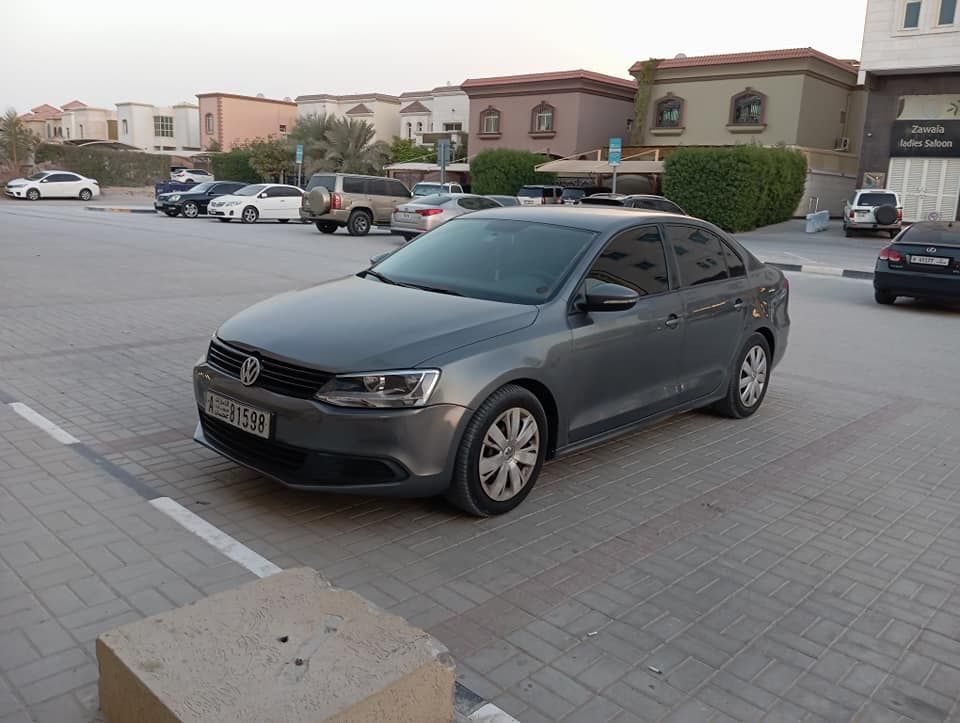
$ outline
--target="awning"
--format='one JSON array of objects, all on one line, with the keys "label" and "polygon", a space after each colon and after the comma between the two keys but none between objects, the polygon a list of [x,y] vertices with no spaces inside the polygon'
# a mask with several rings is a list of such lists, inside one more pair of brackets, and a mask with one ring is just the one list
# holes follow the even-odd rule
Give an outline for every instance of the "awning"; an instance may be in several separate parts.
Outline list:
[{"label": "awning", "polygon": [[[419,162],[405,162],[385,166],[385,170],[390,171],[436,172],[441,170],[439,165],[431,163]],[[446,166],[446,171],[460,173],[468,173],[470,169],[469,163],[451,163]]]},{"label": "awning", "polygon": [[[584,175],[595,174],[607,175],[612,174],[613,168],[604,160],[568,160],[562,159],[547,162],[536,167],[536,171],[543,172],[576,175],[580,174]],[[624,160],[617,168],[617,174],[660,174],[664,172],[664,161],[650,161]]]}]

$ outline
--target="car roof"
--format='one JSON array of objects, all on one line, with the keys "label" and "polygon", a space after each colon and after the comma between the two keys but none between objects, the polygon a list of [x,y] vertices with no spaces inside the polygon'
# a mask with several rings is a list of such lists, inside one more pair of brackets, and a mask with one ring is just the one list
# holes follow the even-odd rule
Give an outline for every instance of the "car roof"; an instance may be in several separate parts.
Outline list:
[{"label": "car roof", "polygon": [[614,232],[624,228],[634,227],[646,217],[652,222],[661,222],[665,219],[674,218],[687,224],[700,219],[659,211],[638,210],[625,215],[619,207],[591,206],[558,206],[514,206],[474,212],[468,215],[472,219],[492,218],[490,219],[526,221],[576,228],[598,232]]},{"label": "car roof", "polygon": [[897,195],[896,191],[888,189],[878,189],[857,189],[855,193],[885,193]]}]

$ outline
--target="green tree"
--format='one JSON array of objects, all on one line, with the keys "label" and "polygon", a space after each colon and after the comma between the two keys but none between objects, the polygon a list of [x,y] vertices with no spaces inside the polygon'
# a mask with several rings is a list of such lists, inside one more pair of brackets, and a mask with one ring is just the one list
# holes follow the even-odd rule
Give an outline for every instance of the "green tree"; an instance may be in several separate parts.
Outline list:
[{"label": "green tree", "polygon": [[351,173],[379,173],[390,157],[390,145],[382,141],[374,142],[375,130],[367,121],[350,118],[336,118],[326,133],[327,149],[326,161],[333,167],[328,169]]},{"label": "green tree", "polygon": [[216,179],[252,183],[256,183],[261,180],[261,176],[251,163],[251,152],[246,146],[238,146],[229,151],[214,154],[211,158],[211,166]]},{"label": "green tree", "polygon": [[389,163],[418,162],[425,162],[429,163],[435,161],[436,153],[433,147],[421,146],[417,145],[413,140],[403,139],[395,136],[390,147],[390,152]]},{"label": "green tree", "polygon": [[294,173],[294,154],[287,140],[282,138],[258,138],[246,144],[245,148],[250,154],[249,163],[263,181],[272,181],[276,179],[282,182],[289,174]]},{"label": "green tree", "polygon": [[326,162],[329,145],[327,134],[336,121],[335,117],[325,114],[313,114],[299,120],[297,124],[288,137],[291,145],[302,144],[304,148],[304,170],[308,174],[318,170],[333,170],[327,166]]},{"label": "green tree", "polygon": [[23,123],[15,109],[9,108],[0,120],[0,147],[3,151],[5,156],[12,162],[15,168],[30,161],[30,156],[40,141]]},{"label": "green tree", "polygon": [[493,194],[516,195],[521,186],[532,184],[549,184],[555,182],[555,174],[540,173],[535,170],[536,166],[549,161],[546,156],[521,150],[508,149],[484,150],[471,159],[472,192],[480,194]]}]

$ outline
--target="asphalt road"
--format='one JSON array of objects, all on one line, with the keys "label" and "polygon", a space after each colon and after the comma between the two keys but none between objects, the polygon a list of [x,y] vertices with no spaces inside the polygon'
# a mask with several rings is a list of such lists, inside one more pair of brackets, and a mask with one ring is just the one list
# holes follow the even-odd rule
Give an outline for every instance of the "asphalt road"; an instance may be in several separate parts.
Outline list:
[{"label": "asphalt road", "polygon": [[[0,202],[0,402],[22,402],[64,430],[102,460],[98,468],[53,441],[28,435],[20,420],[0,405],[0,720],[8,686],[39,720],[73,721],[95,701],[95,664],[88,644],[97,631],[182,601],[163,584],[166,575],[202,562],[204,553],[175,554],[90,533],[100,546],[73,555],[70,499],[45,495],[51,480],[86,491],[112,522],[130,524],[109,511],[124,475],[185,506],[282,568],[305,565],[436,635],[453,652],[462,682],[522,721],[754,720],[955,719],[960,715],[960,596],[955,583],[960,570],[960,336],[955,329],[960,311],[902,302],[891,308],[874,304],[870,282],[791,272],[791,343],[760,413],[742,423],[691,413],[547,466],[538,487],[515,514],[486,522],[463,517],[441,503],[289,492],[199,447],[190,439],[197,419],[189,372],[217,325],[237,310],[276,293],[353,272],[396,242],[389,236],[325,236],[303,224],[232,224],[149,215],[91,213],[78,205]],[[81,647],[85,675],[66,676],[62,657],[45,665],[41,682],[34,658],[47,654],[8,603],[9,580],[31,587],[61,634]],[[802,240],[767,231],[745,241],[759,253],[799,254],[828,266],[843,255],[867,259],[864,245],[882,245],[883,239]],[[15,537],[34,528],[3,521],[9,510],[34,511],[35,525],[65,537],[48,560],[36,560],[45,550]],[[90,599],[75,583],[75,569],[108,561],[113,581]],[[58,717],[36,714],[54,700]]]},{"label": "asphalt road", "polygon": [[891,242],[887,234],[862,233],[850,238],[845,237],[839,221],[831,221],[829,230],[809,234],[804,231],[805,222],[800,220],[791,221],[736,235],[738,239],[764,261],[789,264],[815,265],[860,271],[873,271],[879,250]]}]

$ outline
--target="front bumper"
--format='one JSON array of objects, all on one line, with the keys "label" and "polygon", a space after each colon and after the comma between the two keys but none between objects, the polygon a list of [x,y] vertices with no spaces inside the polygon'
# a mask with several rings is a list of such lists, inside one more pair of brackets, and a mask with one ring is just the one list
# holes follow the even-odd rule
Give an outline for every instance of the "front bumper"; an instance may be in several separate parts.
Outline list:
[{"label": "front bumper", "polygon": [[17,187],[11,188],[6,186],[4,190],[4,194],[12,198],[25,198],[26,188],[24,187]]},{"label": "front bumper", "polygon": [[890,293],[900,296],[937,299],[952,301],[960,301],[960,269],[947,273],[925,273],[920,271],[891,269],[886,261],[879,261],[874,276],[874,286],[876,290]]},{"label": "front bumper", "polygon": [[469,410],[453,405],[438,405],[406,410],[376,410],[339,408],[311,400],[280,395],[255,386],[245,387],[239,381],[204,362],[194,368],[194,391],[199,410],[203,410],[205,394],[209,390],[273,414],[271,439],[265,440],[208,417],[201,411],[194,439],[222,455],[292,488],[312,491],[421,497],[439,494],[449,485],[457,446]]},{"label": "front bumper", "polygon": [[157,200],[154,204],[156,211],[161,211],[163,212],[177,210],[175,211],[180,211],[181,206],[179,202],[175,202],[161,201]]},{"label": "front bumper", "polygon": [[238,217],[238,213],[240,208],[239,206],[231,207],[214,207],[210,206],[207,211],[207,215],[217,217],[224,217],[229,218]]}]

